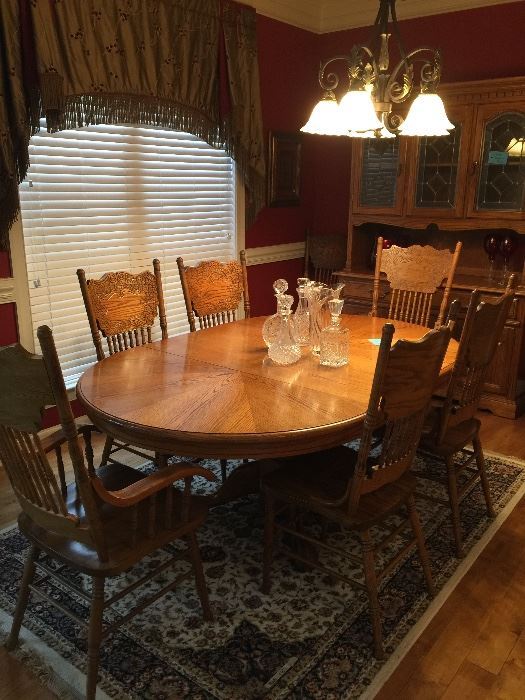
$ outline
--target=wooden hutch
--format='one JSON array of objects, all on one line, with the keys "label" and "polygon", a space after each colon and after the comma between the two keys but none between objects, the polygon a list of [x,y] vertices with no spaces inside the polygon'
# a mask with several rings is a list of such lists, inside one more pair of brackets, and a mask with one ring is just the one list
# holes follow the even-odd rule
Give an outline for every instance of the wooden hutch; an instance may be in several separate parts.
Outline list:
[{"label": "wooden hutch", "polygon": [[[489,233],[497,233],[512,250],[509,260],[509,268],[520,275],[520,285],[486,384],[481,406],[498,415],[514,418],[525,408],[525,117],[525,77],[506,79],[442,85],[439,91],[444,100],[449,118],[457,127],[444,137],[403,137],[378,141],[374,139],[353,139],[351,189],[346,267],[337,275],[345,284],[345,311],[353,313],[368,313],[371,305],[375,242],[379,235],[401,245],[428,244],[438,248],[453,248],[457,240],[462,240],[463,247],[450,298],[459,298],[465,311],[472,289],[482,289],[488,298],[502,293],[502,256],[496,256],[495,280],[489,282],[489,264],[483,241]],[[388,294],[386,281],[381,297]]]}]

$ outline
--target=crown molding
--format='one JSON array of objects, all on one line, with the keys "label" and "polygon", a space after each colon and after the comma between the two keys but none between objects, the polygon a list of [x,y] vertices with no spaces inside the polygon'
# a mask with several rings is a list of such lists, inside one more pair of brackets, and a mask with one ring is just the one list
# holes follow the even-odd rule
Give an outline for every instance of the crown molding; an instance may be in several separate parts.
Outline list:
[{"label": "crown molding", "polygon": [[[247,0],[247,4],[255,8],[258,13],[312,32],[320,34],[373,25],[378,8],[378,0],[363,0],[351,3],[347,0],[325,0],[318,2],[311,0]],[[399,0],[396,8],[399,20],[408,19],[515,2],[517,0]]]},{"label": "crown molding", "polygon": [[301,29],[316,33],[320,33],[322,5],[314,0],[245,0],[245,4],[249,5],[255,8],[258,14],[289,24]]}]

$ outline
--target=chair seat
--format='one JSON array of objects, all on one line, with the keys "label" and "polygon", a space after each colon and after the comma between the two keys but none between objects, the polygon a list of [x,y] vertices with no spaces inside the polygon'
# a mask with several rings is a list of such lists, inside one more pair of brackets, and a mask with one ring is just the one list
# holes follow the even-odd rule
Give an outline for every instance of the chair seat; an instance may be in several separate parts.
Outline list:
[{"label": "chair seat", "polygon": [[[343,504],[336,504],[344,497],[349,478],[354,472],[357,459],[357,452],[345,446],[340,446],[335,448],[307,455],[279,460],[280,468],[268,474],[262,481],[263,490],[270,491],[277,501],[282,500],[306,507],[331,520],[343,523],[354,529],[367,529],[397,511],[416,489],[416,477],[408,472],[395,482],[383,486],[377,490],[361,496],[357,511],[351,515],[348,514],[346,498]],[[320,503],[318,499],[334,502],[334,505]],[[370,465],[376,464],[377,460],[370,459]]]},{"label": "chair seat", "polygon": [[[184,522],[176,517],[181,511],[183,494],[173,487],[173,526],[169,529],[164,526],[164,499],[162,494],[157,494],[157,532],[151,537],[147,534],[148,515],[146,502],[138,504],[136,542],[132,545],[130,539],[130,533],[133,526],[133,508],[117,508],[105,503],[99,510],[104,527],[108,551],[108,560],[104,562],[100,561],[95,547],[62,534],[41,528],[25,512],[19,516],[18,521],[21,532],[39,548],[51,556],[91,576],[115,576],[129,568],[146,556],[178,537],[182,537],[198,528],[205,520],[208,510],[207,504],[192,499],[188,520]],[[108,490],[117,490],[143,479],[145,475],[130,467],[119,464],[112,464],[101,468],[96,472]],[[85,512],[78,496],[76,484],[72,483],[68,487],[66,502],[68,511],[80,519],[79,528],[86,524]]]},{"label": "chair seat", "polygon": [[479,420],[475,418],[470,418],[447,429],[443,439],[437,444],[437,432],[439,427],[440,413],[440,407],[437,405],[433,405],[425,421],[425,426],[420,443],[420,448],[428,451],[440,456],[445,457],[452,455],[465,447],[478,434],[481,424]]}]

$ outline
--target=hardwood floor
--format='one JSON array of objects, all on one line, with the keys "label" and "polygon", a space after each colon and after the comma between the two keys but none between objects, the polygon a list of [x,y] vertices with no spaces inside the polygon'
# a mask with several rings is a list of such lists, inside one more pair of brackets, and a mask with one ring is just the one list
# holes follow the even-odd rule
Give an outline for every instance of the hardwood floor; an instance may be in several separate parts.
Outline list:
[{"label": "hardwood floor", "polygon": [[[438,700],[482,700],[487,699],[522,700],[525,696],[525,497],[519,503],[406,656],[377,695],[375,700]],[[0,647],[0,700],[48,700],[56,696],[42,687],[26,668]],[[498,418],[483,412],[482,440],[485,449],[525,460],[525,416],[515,421]],[[14,522],[18,508],[4,472],[0,467],[0,530]],[[94,446],[100,452],[101,442]]]}]

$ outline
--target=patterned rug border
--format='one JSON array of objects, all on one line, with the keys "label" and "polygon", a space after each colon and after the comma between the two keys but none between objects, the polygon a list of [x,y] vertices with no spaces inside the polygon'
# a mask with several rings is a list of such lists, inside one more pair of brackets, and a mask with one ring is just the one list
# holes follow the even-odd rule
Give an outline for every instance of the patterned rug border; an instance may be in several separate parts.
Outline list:
[{"label": "patterned rug border", "polygon": [[[354,700],[372,700],[387,681],[463,578],[468,572],[481,553],[513,511],[519,501],[525,494],[525,481],[523,481],[485,531],[475,543],[419,619],[397,646],[389,658],[376,673],[373,680],[359,697],[354,696]],[[22,625],[21,636],[22,643],[12,653],[37,678],[40,683],[62,700],[80,700],[84,695],[85,675],[26,627]],[[511,463],[525,470],[525,460],[510,455],[484,450],[487,457]],[[11,624],[12,616],[0,608],[0,644],[5,643]],[[97,689],[97,700],[112,700],[100,686]],[[15,523],[0,530],[1,535],[17,527]],[[342,696],[340,700],[353,700]],[[127,695],[121,695],[122,700],[126,700]],[[475,531],[470,535],[475,538]]]},{"label": "patterned rug border", "polygon": [[[456,588],[472,567],[477,559],[513,511],[517,504],[525,494],[525,481],[512,496],[503,508],[464,558],[417,622],[410,630],[375,676],[373,680],[357,700],[372,700],[393,674],[395,670],[408,653]],[[484,456],[513,463],[525,469],[525,460],[495,452],[484,450]]]}]

